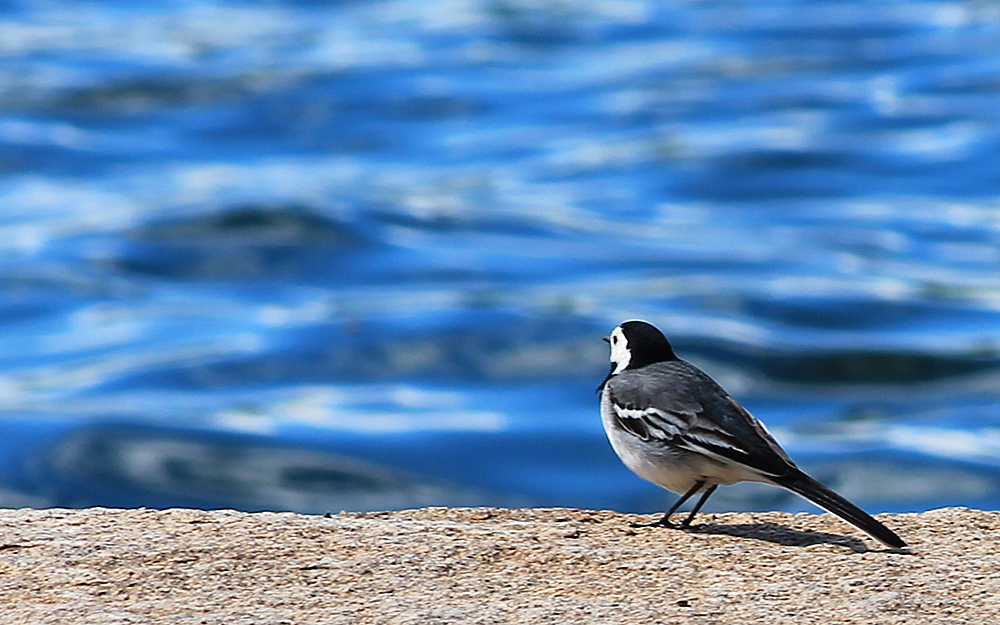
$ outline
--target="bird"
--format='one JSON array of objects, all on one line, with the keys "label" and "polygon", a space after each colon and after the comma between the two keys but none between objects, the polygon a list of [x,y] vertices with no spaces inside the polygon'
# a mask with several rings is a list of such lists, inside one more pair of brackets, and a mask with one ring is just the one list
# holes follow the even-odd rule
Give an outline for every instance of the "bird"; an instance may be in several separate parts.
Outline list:
[{"label": "bird", "polygon": [[[637,525],[689,528],[693,518],[719,486],[745,481],[760,482],[786,488],[849,523],[891,549],[904,549],[907,545],[896,533],[838,494],[801,471],[763,425],[702,370],[677,356],[663,332],[643,320],[630,320],[619,325],[604,339],[610,346],[611,370],[600,386],[602,423],[613,449],[624,464],[640,477],[681,496],[659,520]],[[685,501],[700,493],[700,498],[679,526],[669,520]]]}]

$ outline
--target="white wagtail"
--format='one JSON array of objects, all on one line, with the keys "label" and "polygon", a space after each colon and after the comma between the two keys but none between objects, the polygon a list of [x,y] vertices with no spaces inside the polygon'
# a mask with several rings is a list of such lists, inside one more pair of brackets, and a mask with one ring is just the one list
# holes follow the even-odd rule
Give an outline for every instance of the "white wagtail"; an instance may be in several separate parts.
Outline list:
[{"label": "white wagtail", "polygon": [[659,520],[646,525],[675,527],[669,519],[683,503],[698,492],[703,494],[679,527],[686,528],[719,484],[729,485],[743,481],[763,482],[787,488],[863,531],[890,548],[904,548],[907,544],[893,532],[859,508],[802,472],[768,432],[765,427],[703,371],[676,356],[669,342],[657,328],[643,321],[628,321],[615,328],[606,340],[611,346],[611,371],[600,387],[602,421],[612,447],[627,467],[642,478],[682,496]]}]

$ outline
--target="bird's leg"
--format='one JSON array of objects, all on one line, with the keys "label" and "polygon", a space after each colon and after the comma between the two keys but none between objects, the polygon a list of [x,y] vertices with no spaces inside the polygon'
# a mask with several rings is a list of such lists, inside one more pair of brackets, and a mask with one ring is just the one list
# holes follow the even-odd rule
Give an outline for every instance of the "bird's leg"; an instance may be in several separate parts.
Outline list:
[{"label": "bird's leg", "polygon": [[680,525],[681,528],[689,528],[694,517],[717,488],[719,484],[716,484],[706,489],[692,510]]},{"label": "bird's leg", "polygon": [[[659,519],[655,521],[647,523],[632,523],[631,527],[676,527],[669,519],[681,505],[700,490],[705,484],[705,480],[700,480],[675,502],[671,508]],[[707,497],[703,496],[694,510],[698,509]],[[685,528],[690,521],[690,516],[682,525]],[[710,493],[714,490],[714,486],[707,492]]]}]

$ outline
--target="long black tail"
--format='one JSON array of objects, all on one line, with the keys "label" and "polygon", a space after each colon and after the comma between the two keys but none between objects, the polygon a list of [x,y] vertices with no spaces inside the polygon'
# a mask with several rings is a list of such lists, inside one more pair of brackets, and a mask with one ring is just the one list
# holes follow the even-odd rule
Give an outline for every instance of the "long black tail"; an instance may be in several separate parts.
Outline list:
[{"label": "long black tail", "polygon": [[862,510],[841,496],[800,471],[796,471],[790,475],[774,479],[775,483],[792,491],[856,527],[890,548],[900,549],[906,547],[906,543],[892,531]]}]

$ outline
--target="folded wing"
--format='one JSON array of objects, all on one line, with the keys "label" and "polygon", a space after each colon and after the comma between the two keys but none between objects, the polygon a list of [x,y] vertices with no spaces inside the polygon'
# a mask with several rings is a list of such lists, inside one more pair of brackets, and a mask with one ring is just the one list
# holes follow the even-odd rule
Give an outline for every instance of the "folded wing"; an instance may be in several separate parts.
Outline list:
[{"label": "folded wing", "polygon": [[786,475],[796,466],[760,423],[704,373],[682,360],[643,367],[641,376],[624,372],[611,379],[606,387],[616,419],[623,429],[647,442],[668,444],[726,462],[738,463],[769,477]]}]

